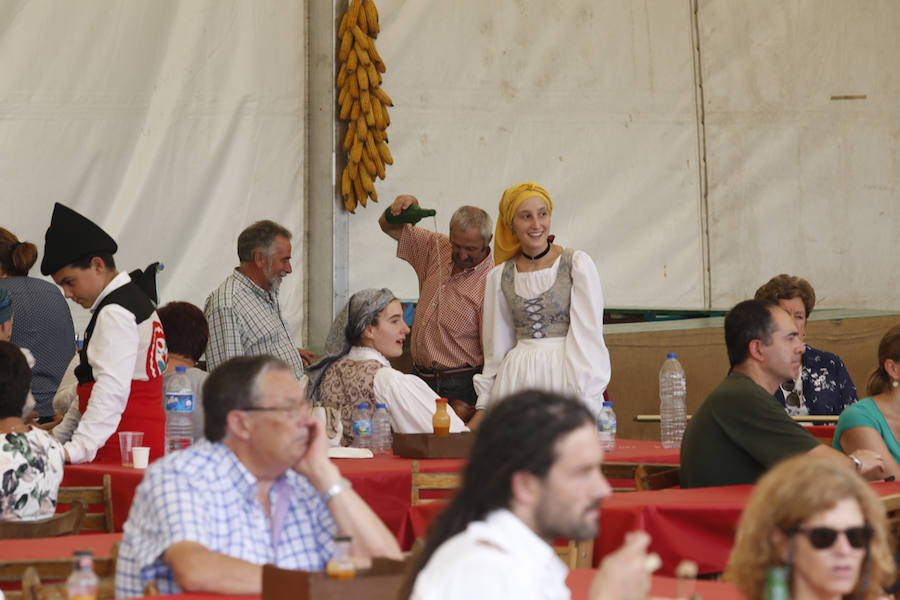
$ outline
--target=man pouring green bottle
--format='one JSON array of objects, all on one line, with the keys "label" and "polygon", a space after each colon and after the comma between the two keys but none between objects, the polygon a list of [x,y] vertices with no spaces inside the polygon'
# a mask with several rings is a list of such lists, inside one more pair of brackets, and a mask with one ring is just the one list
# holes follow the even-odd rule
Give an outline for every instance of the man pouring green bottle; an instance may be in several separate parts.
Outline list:
[{"label": "man pouring green bottle", "polygon": [[421,208],[413,195],[400,195],[378,220],[381,229],[398,242],[397,256],[410,264],[417,274],[419,285],[419,299],[416,306],[411,338],[411,353],[415,372],[438,394],[451,400],[458,413],[462,407],[458,400],[473,408],[477,397],[472,382],[473,375],[481,372],[483,361],[481,338],[482,311],[486,276],[493,266],[490,247],[493,226],[491,218],[484,210],[473,206],[462,206],[451,216],[449,237],[416,225],[423,217],[435,215],[435,211]]}]

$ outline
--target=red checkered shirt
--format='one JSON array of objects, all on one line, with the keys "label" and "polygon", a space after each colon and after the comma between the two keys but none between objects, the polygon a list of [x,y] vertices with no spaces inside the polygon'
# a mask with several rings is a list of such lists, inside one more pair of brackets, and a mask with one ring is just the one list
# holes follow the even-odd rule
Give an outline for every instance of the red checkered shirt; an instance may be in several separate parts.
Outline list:
[{"label": "red checkered shirt", "polygon": [[452,276],[451,242],[447,236],[406,224],[402,230],[396,255],[410,264],[416,272],[419,281],[420,297],[416,306],[411,341],[411,353],[414,364],[423,368],[440,370],[483,365],[483,355],[481,341],[481,326],[486,276],[494,266],[490,253],[477,266]]}]

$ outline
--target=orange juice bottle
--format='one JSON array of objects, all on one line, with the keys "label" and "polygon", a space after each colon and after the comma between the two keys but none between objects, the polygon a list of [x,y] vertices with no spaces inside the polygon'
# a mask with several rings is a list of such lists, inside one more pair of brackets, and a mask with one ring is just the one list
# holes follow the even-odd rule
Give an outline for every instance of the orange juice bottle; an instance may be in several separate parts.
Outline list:
[{"label": "orange juice bottle", "polygon": [[433,418],[433,424],[434,434],[438,436],[445,436],[449,435],[450,423],[450,417],[447,411],[447,398],[438,398],[436,401],[436,409]]},{"label": "orange juice bottle", "polygon": [[332,579],[349,579],[355,577],[355,565],[350,554],[350,550],[351,536],[334,536],[334,543],[335,551],[333,556],[326,566],[326,574]]}]

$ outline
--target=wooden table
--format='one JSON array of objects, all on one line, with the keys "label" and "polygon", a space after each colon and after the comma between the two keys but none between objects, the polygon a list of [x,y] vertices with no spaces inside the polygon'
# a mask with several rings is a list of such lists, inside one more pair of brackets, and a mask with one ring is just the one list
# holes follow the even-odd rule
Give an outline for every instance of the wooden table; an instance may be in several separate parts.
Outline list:
[{"label": "wooden table", "polygon": [[0,562],[56,559],[73,557],[74,551],[82,549],[91,550],[95,556],[108,556],[114,544],[122,539],[122,533],[103,534],[95,534],[74,535],[46,538],[40,538],[5,540],[0,544]]},{"label": "wooden table", "polygon": [[[694,593],[698,595],[705,600],[744,600],[733,585],[728,583],[711,581],[699,581],[695,582]],[[594,569],[577,569],[570,572],[566,583],[572,593],[573,600],[586,600],[590,585],[596,573]],[[655,598],[675,598],[677,591],[677,579],[659,576],[653,576],[651,580],[651,595]],[[213,594],[178,594],[166,596],[166,600],[261,600],[261,597],[256,595],[224,596]]]},{"label": "wooden table", "polygon": [[103,475],[107,473],[111,474],[111,486],[115,531],[121,532],[133,499],[136,488],[142,480],[145,471],[113,464],[87,463],[83,464],[65,465],[62,486],[101,486]]},{"label": "wooden table", "polygon": [[[696,581],[694,592],[705,600],[745,600],[732,585],[724,582],[704,581]],[[572,593],[573,600],[585,600],[592,580],[596,572],[591,569],[578,569],[570,572],[566,582]],[[653,576],[651,580],[651,594],[656,598],[675,598],[677,591],[677,580],[667,577]],[[261,600],[261,596],[251,595],[243,595],[225,596],[213,594],[205,594],[193,593],[191,594],[178,594],[166,596],[166,600]]]},{"label": "wooden table", "polygon": [[40,538],[5,540],[0,543],[0,588],[7,591],[21,589],[21,577],[28,566],[37,566],[43,583],[61,583],[72,570],[74,551],[79,550],[91,550],[94,556],[95,572],[101,576],[101,587],[112,593],[114,572],[111,554],[114,544],[122,539],[122,534],[118,533],[108,534],[95,534],[73,535],[48,538]]},{"label": "wooden table", "polygon": [[[723,582],[698,580],[693,582],[693,593],[706,600],[744,600],[744,598],[732,584]],[[596,574],[596,569],[576,569],[569,572],[566,583],[572,594],[572,600],[586,600],[592,582]],[[678,582],[675,578],[655,575],[651,579],[651,588],[650,593],[653,598],[677,598],[678,588]],[[690,592],[686,592],[689,597]]]}]

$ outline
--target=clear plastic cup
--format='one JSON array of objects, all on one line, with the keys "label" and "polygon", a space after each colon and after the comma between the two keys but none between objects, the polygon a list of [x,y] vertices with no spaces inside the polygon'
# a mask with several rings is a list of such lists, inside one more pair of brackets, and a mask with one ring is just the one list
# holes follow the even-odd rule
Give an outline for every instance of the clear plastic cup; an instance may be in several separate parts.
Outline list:
[{"label": "clear plastic cup", "polygon": [[123,431],[118,433],[119,438],[122,466],[129,467],[133,467],[132,449],[137,446],[141,446],[143,439],[143,432],[135,432]]}]

